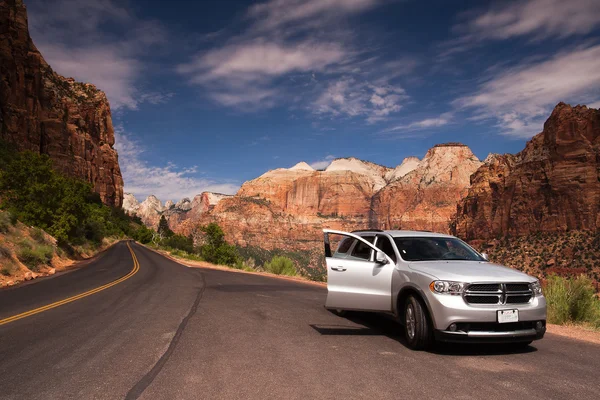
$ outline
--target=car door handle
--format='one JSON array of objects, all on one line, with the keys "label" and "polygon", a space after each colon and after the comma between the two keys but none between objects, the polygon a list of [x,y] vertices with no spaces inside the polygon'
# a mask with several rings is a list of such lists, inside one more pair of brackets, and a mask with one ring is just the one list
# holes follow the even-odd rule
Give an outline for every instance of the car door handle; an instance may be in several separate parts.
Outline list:
[{"label": "car door handle", "polygon": [[331,269],[335,271],[339,271],[341,272],[346,271],[346,268],[342,267],[331,267]]}]

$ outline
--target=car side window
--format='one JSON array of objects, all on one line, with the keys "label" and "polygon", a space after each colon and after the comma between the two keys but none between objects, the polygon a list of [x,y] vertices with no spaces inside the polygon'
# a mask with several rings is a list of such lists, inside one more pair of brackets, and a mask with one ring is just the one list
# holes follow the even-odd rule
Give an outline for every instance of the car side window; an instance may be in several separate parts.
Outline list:
[{"label": "car side window", "polygon": [[347,238],[342,239],[339,244],[337,249],[333,256],[333,257],[338,258],[346,258],[348,252],[352,246],[356,239],[349,237],[345,237]]},{"label": "car side window", "polygon": [[387,255],[396,263],[397,261],[397,257],[390,239],[384,236],[378,236],[378,238],[376,246],[380,249]]},{"label": "car side window", "polygon": [[[357,241],[357,242],[352,251],[351,256],[358,259],[367,260],[367,261],[371,259],[371,255],[372,249],[368,245],[361,241]],[[365,236],[364,239],[372,244],[374,240],[374,236]]]}]

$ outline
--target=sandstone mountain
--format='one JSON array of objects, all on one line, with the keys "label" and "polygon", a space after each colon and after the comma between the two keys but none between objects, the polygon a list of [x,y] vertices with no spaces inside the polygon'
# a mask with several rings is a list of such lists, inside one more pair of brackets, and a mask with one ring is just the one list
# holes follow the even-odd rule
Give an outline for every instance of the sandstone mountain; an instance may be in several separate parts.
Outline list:
[{"label": "sandstone mountain", "polygon": [[562,232],[576,230],[600,230],[600,111],[583,106],[572,107],[560,102],[545,123],[543,131],[530,140],[523,151],[515,155],[490,155],[471,178],[471,186],[466,197],[458,204],[455,222],[457,235],[468,239],[483,239],[508,235],[517,236],[540,232]]},{"label": "sandstone mountain", "polygon": [[201,216],[214,208],[219,201],[230,196],[222,194],[209,192],[203,192],[192,199],[184,198],[176,203],[168,199],[164,206],[160,200],[155,196],[151,195],[142,202],[138,202],[134,195],[130,193],[124,193],[123,208],[128,214],[138,216],[144,224],[152,228],[156,228],[162,215],[164,215],[172,229],[179,232],[187,231],[186,225],[197,225]]},{"label": "sandstone mountain", "polygon": [[370,225],[385,229],[417,229],[444,232],[449,231],[449,222],[456,210],[456,204],[467,192],[470,182],[470,175],[480,167],[481,163],[467,146],[456,143],[435,145],[416,166],[413,170],[391,183],[375,194],[372,200],[370,216]]},{"label": "sandstone mountain", "polygon": [[0,87],[0,139],[13,143],[19,150],[28,150],[49,155],[56,169],[68,175],[89,181],[100,195],[104,203],[119,207],[123,198],[123,182],[114,145],[114,133],[109,105],[105,94],[90,84],[76,82],[72,79],[60,76],[51,69],[33,43],[29,35],[26,8],[21,0],[0,0]]},{"label": "sandstone mountain", "polygon": [[200,217],[200,223],[217,222],[226,232],[228,239],[242,246],[256,246],[268,249],[310,249],[320,242],[323,227],[351,230],[368,227],[400,227],[407,229],[434,229],[445,232],[449,231],[449,222],[458,202],[468,189],[469,177],[481,164],[467,146],[459,144],[439,145],[429,151],[423,160],[413,157],[406,158],[397,168],[389,168],[354,158],[335,159],[325,171],[316,171],[303,162],[288,169],[282,168],[270,171],[255,179],[244,183],[236,195],[219,202],[212,211]]}]

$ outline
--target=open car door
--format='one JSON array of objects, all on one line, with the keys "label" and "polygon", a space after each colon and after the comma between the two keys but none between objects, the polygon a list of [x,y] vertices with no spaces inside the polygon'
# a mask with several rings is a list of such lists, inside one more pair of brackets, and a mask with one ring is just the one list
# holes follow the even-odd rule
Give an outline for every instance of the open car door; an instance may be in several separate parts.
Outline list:
[{"label": "open car door", "polygon": [[[392,275],[395,268],[395,264],[390,257],[366,239],[355,234],[336,230],[323,229],[328,281],[328,294],[326,304],[327,309],[378,311],[392,311]],[[332,252],[330,239],[329,235],[340,235],[342,238],[336,250]]]}]

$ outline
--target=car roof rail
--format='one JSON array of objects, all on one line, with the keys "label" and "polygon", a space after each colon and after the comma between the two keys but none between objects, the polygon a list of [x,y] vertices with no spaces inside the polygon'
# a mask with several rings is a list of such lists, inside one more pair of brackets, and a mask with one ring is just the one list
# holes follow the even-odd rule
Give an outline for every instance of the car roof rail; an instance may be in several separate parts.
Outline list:
[{"label": "car roof rail", "polygon": [[369,232],[384,232],[384,230],[378,229],[363,229],[359,230],[354,230],[349,233],[352,233]]}]

